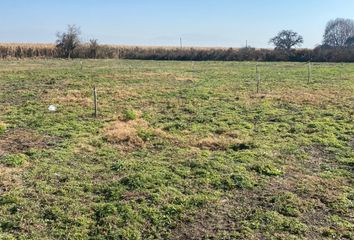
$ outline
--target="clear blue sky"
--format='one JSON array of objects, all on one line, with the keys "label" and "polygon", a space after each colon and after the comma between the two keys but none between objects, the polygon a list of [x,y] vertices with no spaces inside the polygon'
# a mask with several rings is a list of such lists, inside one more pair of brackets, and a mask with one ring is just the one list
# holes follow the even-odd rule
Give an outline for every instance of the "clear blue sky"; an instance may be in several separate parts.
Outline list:
[{"label": "clear blue sky", "polygon": [[67,24],[75,24],[81,27],[83,40],[97,38],[101,43],[135,45],[162,45],[173,46],[179,44],[179,37],[183,38],[184,45],[195,46],[210,46],[243,47],[247,39],[251,46],[258,47],[271,47],[268,43],[269,39],[282,29],[291,29],[302,34],[305,40],[304,47],[313,47],[321,41],[326,22],[337,17],[354,18],[354,0],[195,0],[62,0],[58,1],[48,0],[0,0],[1,15],[0,26],[0,42],[33,42],[50,43],[54,42],[56,32],[65,30]]}]

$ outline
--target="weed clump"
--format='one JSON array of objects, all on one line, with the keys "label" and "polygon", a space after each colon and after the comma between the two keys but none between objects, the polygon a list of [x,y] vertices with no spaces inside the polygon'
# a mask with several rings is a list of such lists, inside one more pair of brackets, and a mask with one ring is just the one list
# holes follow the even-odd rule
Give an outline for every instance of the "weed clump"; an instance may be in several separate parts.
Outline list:
[{"label": "weed clump", "polygon": [[24,154],[20,153],[18,154],[11,154],[6,156],[2,159],[0,159],[0,163],[1,163],[9,167],[19,167],[23,165],[28,159],[28,157]]},{"label": "weed clump", "polygon": [[6,127],[5,123],[1,122],[0,123],[0,134],[4,133],[6,131]]},{"label": "weed clump", "polygon": [[136,120],[137,118],[137,114],[134,110],[130,109],[126,109],[125,111],[124,109],[123,116],[125,121],[129,121]]},{"label": "weed clump", "polygon": [[244,174],[232,174],[231,176],[222,181],[223,186],[225,186],[227,190],[228,189],[232,189],[236,188],[243,189],[247,188],[252,189],[255,184],[253,180],[248,176]]},{"label": "weed clump", "polygon": [[278,212],[285,216],[296,217],[300,216],[301,213],[299,209],[301,205],[300,199],[294,194],[290,192],[285,192],[287,193],[282,193],[272,197],[270,201]]},{"label": "weed clump", "polygon": [[256,212],[255,216],[254,216],[256,221],[254,222],[253,222],[252,226],[256,226],[269,234],[271,234],[277,231],[283,232],[287,232],[291,234],[302,235],[304,235],[308,229],[308,227],[297,219],[288,217],[281,215],[277,212],[273,211],[268,211],[264,212]]},{"label": "weed clump", "polygon": [[229,175],[227,175],[221,176],[213,180],[213,186],[219,189],[227,190],[238,189],[252,189],[256,184],[256,183],[250,172],[245,169],[244,167],[240,167],[240,168],[235,169],[233,173]]},{"label": "weed clump", "polygon": [[270,163],[260,163],[262,164],[257,164],[251,167],[251,169],[255,171],[260,174],[268,176],[275,176],[282,175],[283,173],[282,171],[278,169]]}]

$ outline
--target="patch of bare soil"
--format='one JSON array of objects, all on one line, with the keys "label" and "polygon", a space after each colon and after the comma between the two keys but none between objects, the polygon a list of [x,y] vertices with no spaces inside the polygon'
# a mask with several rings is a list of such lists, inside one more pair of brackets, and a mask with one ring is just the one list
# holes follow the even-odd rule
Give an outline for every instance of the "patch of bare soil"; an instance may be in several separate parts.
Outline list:
[{"label": "patch of bare soil", "polygon": [[47,136],[43,136],[31,130],[23,129],[12,129],[3,134],[0,139],[0,157],[6,154],[12,153],[22,153],[32,148],[37,149],[45,148],[49,147],[53,145],[56,140]]}]

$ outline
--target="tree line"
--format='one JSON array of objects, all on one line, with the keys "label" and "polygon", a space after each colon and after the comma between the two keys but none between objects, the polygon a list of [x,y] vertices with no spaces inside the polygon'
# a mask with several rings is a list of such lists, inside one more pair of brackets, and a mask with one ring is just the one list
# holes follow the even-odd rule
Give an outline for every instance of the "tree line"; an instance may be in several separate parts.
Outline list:
[{"label": "tree line", "polygon": [[211,48],[207,49],[195,48],[168,48],[158,47],[154,48],[134,47],[124,47],[104,45],[100,45],[97,39],[91,39],[88,43],[84,43],[80,40],[81,32],[80,28],[74,25],[69,25],[65,32],[57,34],[57,39],[56,44],[50,47],[16,46],[0,46],[0,57],[4,58],[8,57],[23,58],[39,57],[44,58],[108,58],[135,59],[154,60],[182,60],[205,61],[209,60],[222,61],[298,61],[303,62],[307,61],[322,62],[354,62],[354,20],[338,18],[328,22],[324,32],[322,44],[313,49],[297,49],[294,47],[301,47],[305,39],[299,34],[291,30],[283,30],[268,42],[274,45],[274,49],[259,49],[248,47],[235,49],[231,48],[227,49],[219,49]]},{"label": "tree line", "polygon": [[[349,49],[354,47],[354,20],[349,19],[338,18],[334,20],[331,20],[327,23],[323,37],[322,45],[317,46],[319,47],[324,48],[330,49],[328,48],[336,49],[341,48],[345,48]],[[302,36],[295,32],[291,30],[283,30],[276,36],[269,41],[276,47],[274,48],[280,50],[289,51],[293,47],[302,45],[304,41]]]}]

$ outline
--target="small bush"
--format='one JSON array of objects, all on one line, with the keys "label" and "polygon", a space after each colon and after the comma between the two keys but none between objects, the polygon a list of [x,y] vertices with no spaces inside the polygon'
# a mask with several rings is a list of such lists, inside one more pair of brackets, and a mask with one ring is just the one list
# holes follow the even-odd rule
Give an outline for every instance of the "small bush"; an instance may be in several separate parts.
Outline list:
[{"label": "small bush", "polygon": [[0,164],[1,163],[9,167],[18,167],[23,165],[28,159],[28,157],[26,155],[22,154],[11,154],[6,156],[2,159],[0,160]]}]

